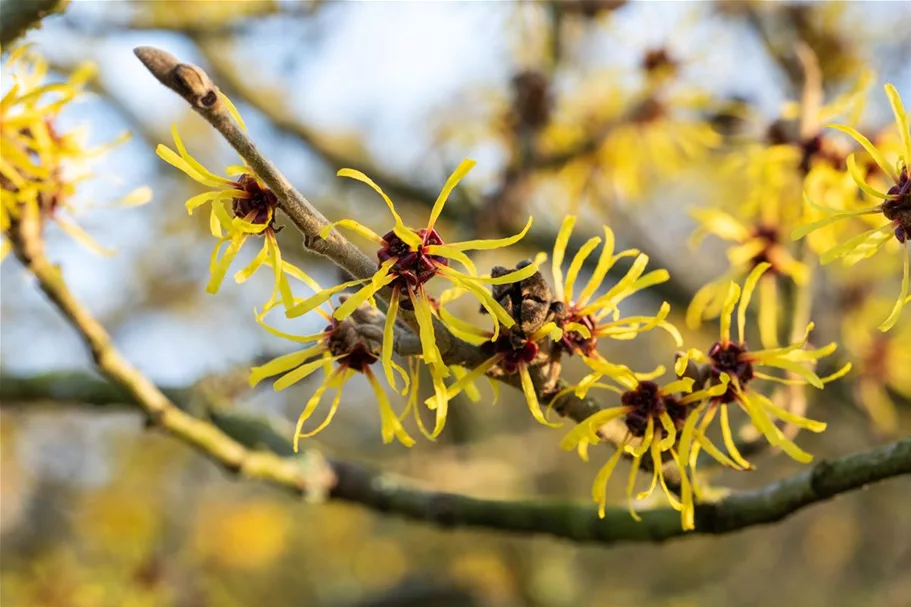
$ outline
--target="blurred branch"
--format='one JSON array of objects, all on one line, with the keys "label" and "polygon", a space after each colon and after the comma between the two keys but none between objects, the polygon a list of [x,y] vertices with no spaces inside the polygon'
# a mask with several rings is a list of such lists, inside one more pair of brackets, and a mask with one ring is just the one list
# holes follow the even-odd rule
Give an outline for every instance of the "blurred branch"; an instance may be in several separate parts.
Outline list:
[{"label": "blurred branch", "polygon": [[63,313],[78,332],[91,353],[95,365],[109,380],[136,402],[148,417],[149,425],[159,427],[193,447],[230,471],[248,478],[269,481],[299,493],[322,493],[332,480],[330,469],[317,474],[302,466],[301,460],[280,458],[271,453],[250,451],[210,423],[198,419],[179,409],[147,378],[127,361],[113,345],[110,336],[91,314],[70,292],[64,281],[59,267],[50,263],[45,255],[41,231],[43,222],[35,205],[23,205],[21,215],[10,227],[8,233],[15,255],[36,278],[40,288],[55,306]]},{"label": "blurred branch", "polygon": [[[125,404],[134,405],[138,402],[129,392],[112,383],[88,373],[76,372],[52,372],[29,376],[23,376],[6,373],[0,374],[0,398],[4,410],[19,404],[37,401],[57,401],[101,407]],[[177,403],[186,403],[191,397],[192,387],[159,387],[158,389],[171,401]]]},{"label": "blurred branch", "polygon": [[[474,527],[521,534],[545,534],[580,542],[592,542],[604,545],[622,542],[656,542],[699,534],[724,534],[759,525],[775,523],[808,506],[889,478],[911,474],[911,437],[867,451],[820,462],[796,475],[755,490],[731,495],[717,502],[697,505],[695,532],[685,532],[680,528],[679,513],[669,508],[641,511],[642,523],[635,522],[624,508],[608,508],[604,521],[599,519],[594,507],[576,502],[532,500],[506,501],[479,499],[457,494],[421,490],[404,484],[401,479],[372,470],[355,463],[335,460],[325,462],[335,479],[327,494],[329,498],[360,504],[373,510],[443,527]],[[67,385],[75,388],[80,395],[95,399],[92,404],[114,403],[114,392],[105,389],[101,378],[64,376],[68,383],[55,387],[47,375],[29,379],[4,375],[0,380],[3,401],[55,398],[74,400],[75,394],[61,394]],[[280,427],[270,420],[232,412],[214,412],[211,421],[239,443],[250,448],[265,447],[285,457],[292,454],[289,438],[290,428]],[[189,389],[178,389],[177,395],[185,395]]]},{"label": "blurred branch", "polygon": [[52,14],[62,12],[68,4],[70,0],[3,0],[0,4],[0,46],[6,47],[25,34],[28,30],[40,26],[43,19]]},{"label": "blurred branch", "polygon": [[[313,15],[319,8],[320,0],[300,0],[296,3],[244,0],[245,6],[239,6],[232,13],[232,18],[226,20],[216,15],[202,13],[193,17],[180,11],[174,13],[147,11],[141,12],[127,11],[121,19],[107,15],[102,19],[67,16],[67,24],[75,30],[92,35],[108,35],[112,32],[149,31],[169,31],[190,36],[199,35],[221,35],[239,33],[250,29],[255,24],[271,19],[292,19]],[[149,3],[143,9],[155,4]]]}]

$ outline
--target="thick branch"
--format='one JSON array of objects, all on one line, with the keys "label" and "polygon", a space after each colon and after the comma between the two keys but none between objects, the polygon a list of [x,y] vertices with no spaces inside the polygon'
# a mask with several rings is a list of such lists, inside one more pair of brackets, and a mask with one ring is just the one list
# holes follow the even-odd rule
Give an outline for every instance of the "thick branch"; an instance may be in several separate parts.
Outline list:
[{"label": "thick branch", "polygon": [[5,48],[31,29],[40,26],[42,20],[50,14],[62,12],[70,0],[4,0],[0,5],[0,46]]},{"label": "thick branch", "polygon": [[[670,509],[659,509],[641,512],[642,523],[635,522],[625,509],[609,508],[603,521],[598,518],[594,507],[574,501],[543,501],[535,500],[501,501],[480,499],[456,494],[419,490],[390,475],[385,475],[350,462],[331,460],[326,462],[336,480],[327,497],[362,505],[376,511],[444,527],[473,527],[520,534],[545,534],[575,541],[605,545],[623,542],[656,542],[699,534],[725,534],[758,525],[775,523],[806,507],[875,482],[911,473],[911,437],[899,442],[817,464],[794,476],[753,491],[732,495],[716,503],[697,506],[695,531],[687,533],[680,528],[679,513]],[[229,412],[212,414],[212,422],[243,445],[252,448],[264,447],[283,455],[292,454],[286,428],[278,428],[266,420]],[[60,389],[49,390],[47,375],[32,379],[4,376],[0,382],[0,395],[6,407],[11,399],[30,400],[54,397],[75,400]],[[71,376],[66,379],[79,394],[96,398],[99,405],[113,397],[115,390],[106,391],[100,379]]]},{"label": "thick branch", "polygon": [[868,451],[822,462],[796,475],[757,490],[733,495],[713,504],[696,506],[696,531],[686,532],[681,529],[678,513],[670,508],[641,512],[642,521],[638,524],[623,509],[609,509],[604,520],[599,520],[594,508],[571,502],[537,501],[491,501],[444,493],[428,493],[407,488],[359,468],[335,467],[338,483],[330,493],[330,497],[364,504],[374,509],[447,527],[477,527],[522,533],[541,533],[576,541],[594,542],[603,545],[621,542],[659,542],[673,538],[701,534],[724,534],[754,526],[777,522],[805,507],[882,480],[911,473],[911,437],[901,441]]}]

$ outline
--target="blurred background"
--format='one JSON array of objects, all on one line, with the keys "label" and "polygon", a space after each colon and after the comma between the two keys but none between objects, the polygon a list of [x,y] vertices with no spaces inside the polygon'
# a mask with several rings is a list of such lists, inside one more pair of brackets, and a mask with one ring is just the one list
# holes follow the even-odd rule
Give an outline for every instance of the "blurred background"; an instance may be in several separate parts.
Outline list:
[{"label": "blurred background", "polygon": [[[873,72],[861,125],[874,132],[891,121],[881,84],[891,82],[911,100],[911,5],[897,2],[460,2],[144,1],[76,1],[28,37],[61,78],[85,60],[99,64],[91,95],[66,110],[60,124],[89,127],[92,142],[103,143],[130,129],[134,137],[96,163],[97,178],[79,187],[76,221],[117,256],[100,259],[50,227],[49,250],[77,295],[97,314],[127,357],[192,413],[249,429],[250,442],[286,451],[293,423],[316,384],[305,382],[286,392],[245,388],[248,366],[294,348],[257,328],[252,312],[272,288],[265,271],[240,287],[227,280],[217,297],[204,292],[212,243],[205,212],[188,217],[183,202],[200,189],[153,153],[177,123],[191,153],[216,172],[237,158],[209,127],[147,73],[131,53],[136,45],[156,45],[204,68],[238,106],[258,144],[329,219],[353,217],[379,231],[389,220],[375,195],[333,176],[343,165],[363,170],[385,188],[409,223],[419,224],[448,174],[466,156],[480,163],[452,198],[444,220],[445,233],[467,237],[513,234],[531,213],[536,225],[522,246],[477,257],[478,266],[509,265],[549,248],[565,214],[580,213],[576,237],[582,242],[609,223],[623,246],[640,248],[673,279],[633,303],[652,314],[662,299],[672,302],[679,327],[693,291],[727,270],[722,242],[686,245],[694,224],[686,211],[703,206],[736,207],[752,187],[731,157],[780,140],[806,79],[793,50],[800,41],[815,52],[827,100],[854,88],[864,72]],[[17,261],[8,258],[0,271],[2,338],[0,345],[0,601],[6,606],[176,605],[450,606],[843,605],[897,606],[911,604],[911,483],[899,479],[819,505],[776,525],[716,538],[695,537],[660,545],[583,546],[550,539],[429,528],[338,503],[305,504],[267,486],[233,481],[181,443],[151,431],[94,373],[75,333],[43,298]],[[559,434],[533,422],[518,391],[504,390],[496,407],[485,384],[479,404],[457,399],[442,439],[409,449],[380,443],[376,408],[366,384],[355,378],[331,427],[311,442],[322,452],[399,473],[424,486],[491,498],[572,497],[585,500],[604,454],[587,464],[558,448]],[[880,317],[852,316],[854,280],[834,272],[822,280],[814,317],[826,335],[847,341],[841,321],[866,329],[840,355],[858,365],[851,379],[811,400],[810,416],[830,423],[826,434],[801,436],[799,443],[819,458],[850,453],[909,432],[907,380],[879,376],[883,357],[910,361],[907,328],[887,339],[874,332]],[[605,344],[602,354],[640,369],[669,363],[674,347],[666,335],[647,334],[631,343]],[[778,453],[755,455],[755,473],[708,472],[712,484],[745,490],[794,473],[801,467]],[[284,254],[327,285],[343,278],[331,265],[303,254],[292,228],[279,234]],[[155,190],[152,204],[123,210],[105,203],[144,183]],[[898,270],[867,274],[887,297],[899,292]],[[684,333],[690,345],[709,346],[718,325]],[[278,324],[299,334],[315,332],[306,318]],[[877,391],[877,399],[856,398],[863,388]],[[622,504],[622,482],[608,492]],[[568,378],[581,378],[581,368],[569,364]],[[470,305],[460,315],[481,319]]]}]

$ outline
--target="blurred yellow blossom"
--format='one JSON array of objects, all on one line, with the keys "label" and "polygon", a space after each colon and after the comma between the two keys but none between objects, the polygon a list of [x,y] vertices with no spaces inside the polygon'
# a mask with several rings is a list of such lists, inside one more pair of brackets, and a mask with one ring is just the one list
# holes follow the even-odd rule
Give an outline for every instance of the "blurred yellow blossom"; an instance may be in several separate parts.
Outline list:
[{"label": "blurred yellow blossom", "polygon": [[[93,76],[95,69],[92,64],[84,64],[74,71],[65,82],[47,83],[48,66],[46,61],[29,46],[21,46],[12,52],[2,66],[4,76],[13,82],[0,101],[0,230],[5,232],[20,215],[22,205],[31,205],[43,220],[50,219],[75,240],[98,254],[111,255],[111,251],[100,246],[79,226],[63,215],[74,211],[69,199],[76,193],[77,185],[93,176],[87,167],[91,161],[128,138],[128,133],[107,144],[92,148],[85,144],[87,131],[75,129],[62,132],[57,124],[58,114],[82,93],[86,82]],[[151,189],[142,186],[114,203],[132,207],[151,200]],[[0,258],[9,251],[4,241]]]},{"label": "blurred yellow blossom", "polygon": [[886,84],[885,90],[891,104],[902,143],[901,151],[894,163],[890,163],[881,152],[870,140],[853,128],[840,125],[830,125],[851,136],[861,145],[890,180],[892,184],[888,191],[884,193],[868,183],[867,176],[859,169],[854,153],[847,157],[847,169],[861,191],[868,197],[884,201],[873,206],[842,212],[824,207],[807,197],[807,203],[825,214],[823,218],[795,229],[791,236],[796,240],[836,222],[853,217],[883,214],[887,223],[863,232],[824,252],[821,257],[821,263],[826,264],[841,258],[848,265],[852,265],[875,254],[894,238],[902,244],[904,264],[901,292],[890,314],[880,326],[880,331],[888,331],[897,323],[903,308],[911,299],[911,254],[908,243],[911,238],[911,177],[908,164],[911,160],[911,133],[909,129],[909,119],[897,90],[890,84]]}]

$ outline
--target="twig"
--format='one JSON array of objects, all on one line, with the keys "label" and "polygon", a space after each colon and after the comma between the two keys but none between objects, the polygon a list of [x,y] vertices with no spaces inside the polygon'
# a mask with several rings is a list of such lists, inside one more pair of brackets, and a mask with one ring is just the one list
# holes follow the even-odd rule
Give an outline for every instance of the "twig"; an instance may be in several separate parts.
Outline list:
[{"label": "twig", "polygon": [[[400,177],[380,166],[371,158],[353,154],[334,143],[331,136],[291,115],[289,111],[279,103],[265,103],[254,87],[239,76],[216,46],[217,36],[194,35],[193,38],[215,77],[235,95],[254,108],[282,132],[295,138],[312,151],[334,170],[353,166],[366,173],[391,196],[431,207],[437,195],[437,191]],[[595,133],[575,147],[552,155],[538,155],[530,159],[530,169],[555,169],[596,149],[618,124],[623,124],[628,118],[623,117],[598,129]],[[477,228],[480,202],[465,195],[458,189],[452,193],[452,204],[445,205],[441,217],[471,229]],[[689,304],[691,291],[673,280],[653,286],[655,294],[677,307],[684,308]],[[556,231],[535,226],[523,240],[523,245],[537,250],[550,250],[557,236]],[[615,230],[622,242],[650,242],[650,238],[636,240],[627,235],[627,225],[635,222],[618,211],[615,215],[615,221],[624,223],[623,228]],[[578,250],[590,236],[579,232],[572,235],[568,244],[568,250]],[[628,264],[620,262],[608,275],[620,277],[628,270]],[[666,259],[655,257],[655,247],[649,247],[648,253],[663,267],[667,266]],[[594,269],[596,258],[588,258],[583,266],[590,271]],[[640,229],[636,236],[647,236]]]},{"label": "twig", "polygon": [[9,234],[15,255],[37,279],[40,288],[77,330],[88,348],[99,371],[137,403],[148,417],[149,425],[159,427],[197,449],[229,471],[248,478],[269,481],[299,493],[324,491],[323,486],[314,486],[310,474],[301,465],[300,461],[280,458],[271,453],[250,451],[211,424],[195,418],[176,407],[167,396],[126,360],[113,345],[110,337],[97,320],[79,303],[66,286],[60,270],[45,257],[41,235],[41,221],[34,206],[24,205],[21,211],[21,218],[10,227]]},{"label": "twig", "polygon": [[[377,263],[334,230],[324,239],[318,235],[329,222],[287,179],[270,160],[258,150],[252,140],[236,123],[219,97],[219,89],[202,69],[193,65],[180,63],[172,54],[153,47],[137,47],[134,52],[152,74],[163,84],[181,96],[228,141],[235,150],[277,196],[280,208],[286,213],[303,236],[303,244],[308,250],[326,257],[358,280],[373,277],[377,267]],[[483,356],[478,349],[452,336],[445,326],[435,319],[434,327],[437,344],[441,354],[449,364],[467,363],[470,367],[483,361]],[[402,318],[417,333],[417,323],[412,313],[402,310]],[[391,293],[388,288],[380,293],[383,300],[388,302]]]}]

